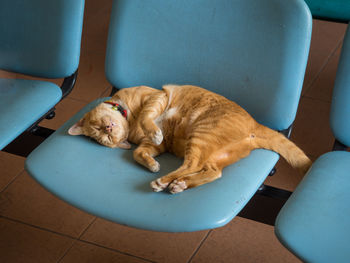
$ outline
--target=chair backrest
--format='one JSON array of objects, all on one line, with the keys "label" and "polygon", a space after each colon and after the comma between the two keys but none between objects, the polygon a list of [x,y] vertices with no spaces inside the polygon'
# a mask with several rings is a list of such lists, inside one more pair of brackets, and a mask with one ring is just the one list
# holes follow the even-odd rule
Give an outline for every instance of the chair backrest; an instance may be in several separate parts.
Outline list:
[{"label": "chair backrest", "polygon": [[[338,141],[345,146],[350,147],[350,118],[349,120],[350,112],[350,28],[348,26],[343,43],[343,45],[337,71],[335,84],[333,92],[331,109],[330,120],[331,128],[336,139]],[[350,0],[305,0],[309,7],[314,17],[329,20],[333,20],[345,22],[350,21]]]},{"label": "chair backrest", "polygon": [[337,71],[335,84],[332,97],[332,101],[330,119],[330,124],[334,135],[336,139],[346,146],[350,147],[350,27],[348,26],[345,36],[344,40],[340,59]]},{"label": "chair backrest", "polygon": [[147,0],[115,0],[112,10],[106,58],[106,77],[115,87],[122,88],[143,84],[158,88],[165,84],[193,84],[217,92],[238,103],[254,116],[258,121],[275,129],[282,130],[288,128],[294,120],[301,92],[310,43],[312,22],[309,10],[303,0],[190,0]]},{"label": "chair backrest", "polygon": [[348,22],[346,21],[350,21],[350,1],[348,0],[305,0],[305,1],[309,7],[311,12],[314,17],[327,20],[343,21]]},{"label": "chair backrest", "polygon": [[18,0],[1,0],[0,7],[0,69],[41,77],[52,78],[61,78],[69,76],[75,72],[79,63],[81,36],[84,6],[84,0],[32,0],[28,1]]}]

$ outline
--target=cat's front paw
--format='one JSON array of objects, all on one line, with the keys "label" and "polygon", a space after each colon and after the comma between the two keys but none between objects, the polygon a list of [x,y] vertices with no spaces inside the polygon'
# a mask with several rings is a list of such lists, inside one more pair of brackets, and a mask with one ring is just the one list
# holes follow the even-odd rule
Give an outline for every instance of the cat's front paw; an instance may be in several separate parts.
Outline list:
[{"label": "cat's front paw", "polygon": [[160,164],[156,161],[155,160],[154,164],[148,167],[151,172],[158,172],[160,169]]},{"label": "cat's front paw", "polygon": [[163,139],[163,135],[161,130],[159,128],[155,133],[151,135],[151,138],[154,144],[159,145],[162,143]]},{"label": "cat's front paw", "polygon": [[186,182],[187,181],[174,180],[169,186],[169,192],[173,194],[179,193],[183,191],[188,188]]}]

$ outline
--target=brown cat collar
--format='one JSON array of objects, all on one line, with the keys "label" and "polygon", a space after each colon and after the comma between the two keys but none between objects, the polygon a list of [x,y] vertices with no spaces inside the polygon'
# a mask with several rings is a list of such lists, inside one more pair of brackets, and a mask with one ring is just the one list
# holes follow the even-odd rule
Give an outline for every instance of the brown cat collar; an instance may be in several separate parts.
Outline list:
[{"label": "brown cat collar", "polygon": [[126,118],[127,118],[127,110],[126,110],[119,104],[112,101],[107,100],[109,101],[105,101],[103,102],[111,105],[112,105],[112,109],[116,111],[119,111],[122,115],[123,116]]}]

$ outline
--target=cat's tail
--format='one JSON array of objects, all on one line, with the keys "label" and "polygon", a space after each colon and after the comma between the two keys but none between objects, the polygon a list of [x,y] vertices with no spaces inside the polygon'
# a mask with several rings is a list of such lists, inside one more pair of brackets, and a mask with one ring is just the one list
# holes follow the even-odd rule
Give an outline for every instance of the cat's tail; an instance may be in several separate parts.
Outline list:
[{"label": "cat's tail", "polygon": [[310,160],[302,150],[291,141],[282,134],[267,127],[259,125],[255,131],[251,136],[253,144],[256,148],[262,148],[274,151],[278,153],[293,167],[299,170],[302,174],[306,173],[312,164],[311,160]]}]

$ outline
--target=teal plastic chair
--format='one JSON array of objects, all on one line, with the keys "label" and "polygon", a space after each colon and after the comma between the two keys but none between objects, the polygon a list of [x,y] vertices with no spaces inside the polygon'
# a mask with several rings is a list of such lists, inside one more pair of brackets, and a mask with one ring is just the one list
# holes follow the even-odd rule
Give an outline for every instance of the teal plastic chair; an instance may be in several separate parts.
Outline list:
[{"label": "teal plastic chair", "polygon": [[335,21],[348,23],[350,16],[350,1],[346,0],[305,0],[305,1],[309,7],[313,17],[319,19],[331,21],[331,20]]},{"label": "teal plastic chair", "polygon": [[[311,16],[308,8],[302,0],[271,0],[267,1],[255,0],[197,0],[193,1],[181,0],[176,1],[166,0],[115,0],[112,9],[106,58],[106,77],[114,87],[123,88],[142,84],[158,88],[167,83],[198,85],[221,94],[237,102],[249,111],[258,121],[278,130],[288,129],[294,121],[303,82],[311,36]],[[183,161],[169,154],[163,154],[158,159],[162,170],[154,175],[133,161],[131,150],[111,149],[100,145],[88,138],[68,135],[67,130],[89,110],[105,98],[94,101],[73,117],[36,149],[27,159],[26,168],[30,175],[55,195],[83,210],[121,224],[149,230],[172,232],[194,231],[219,227],[229,222],[245,205],[258,189],[276,163],[279,157],[276,153],[260,149],[252,152],[250,156],[225,169],[221,180],[174,195],[165,192],[153,193],[148,183],[156,178],[176,169]]]},{"label": "teal plastic chair", "polygon": [[52,113],[52,108],[65,96],[70,92],[74,85],[79,61],[84,5],[84,0],[55,0],[51,1],[41,0],[22,1],[18,0],[0,0],[0,69],[36,77],[52,79],[59,78],[65,78],[61,87],[51,82],[45,80],[19,79],[0,79],[0,151],[23,132],[35,126],[39,121]]},{"label": "teal plastic chair", "polygon": [[[350,29],[348,25],[344,41],[333,92],[330,121],[331,128],[336,139],[333,151],[325,154],[318,158],[279,213],[275,226],[275,233],[284,246],[305,262],[345,262],[350,262],[350,219],[350,152],[346,151],[350,144],[350,123],[349,119],[350,113]],[[350,20],[350,13],[345,17],[340,18]],[[343,9],[339,7],[339,12],[343,15]]]}]

